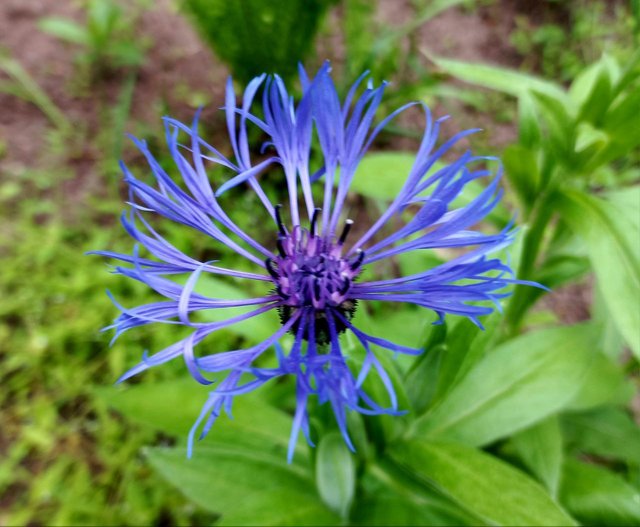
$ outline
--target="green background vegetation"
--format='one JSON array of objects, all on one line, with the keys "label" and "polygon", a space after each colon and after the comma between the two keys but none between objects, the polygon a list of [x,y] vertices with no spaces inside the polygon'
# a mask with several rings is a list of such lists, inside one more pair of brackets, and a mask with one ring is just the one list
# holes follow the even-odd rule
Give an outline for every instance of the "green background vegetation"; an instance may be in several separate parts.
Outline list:
[{"label": "green background vegetation", "polygon": [[[314,0],[302,11],[299,2],[238,1],[126,2],[91,0],[71,3],[46,14],[1,8],[7,29],[22,15],[61,57],[71,75],[50,91],[53,69],[29,67],[28,57],[8,35],[0,56],[0,90],[5,113],[18,115],[0,137],[0,409],[0,524],[6,524],[327,524],[549,524],[640,525],[640,464],[637,385],[640,350],[640,157],[639,2],[585,0],[528,2],[429,0],[406,1],[398,14],[395,0]],[[456,128],[481,126],[488,131],[472,141],[477,152],[502,155],[507,175],[505,203],[489,219],[487,228],[501,227],[516,209],[522,233],[511,255],[519,277],[541,281],[555,290],[550,296],[531,288],[517,289],[503,314],[489,316],[486,333],[453,316],[445,328],[433,328],[431,314],[409,308],[400,311],[360,310],[358,323],[402,342],[408,326],[422,328],[412,343],[428,350],[418,361],[388,362],[409,417],[350,418],[359,456],[348,456],[321,407],[313,424],[322,443],[313,451],[301,443],[293,465],[284,462],[290,424],[291,384],[280,384],[238,401],[234,422],[224,419],[198,448],[192,463],[185,460],[185,437],[208,392],[187,378],[181,363],[154,369],[125,387],[113,387],[114,380],[146,350],[156,351],[177,340],[174,326],[146,327],[126,334],[109,349],[110,334],[98,332],[118,314],[104,289],[129,306],[153,300],[147,289],[112,274],[103,260],[83,254],[95,248],[129,252],[133,245],[117,222],[126,197],[116,162],[122,157],[142,175],[146,164],[123,137],[129,131],[146,139],[163,164],[170,167],[159,117],[168,114],[188,121],[198,105],[209,107],[200,132],[218,147],[228,149],[220,107],[226,73],[243,82],[260,71],[275,71],[291,78],[300,59],[312,68],[331,58],[342,90],[367,68],[376,80],[391,79],[386,111],[410,99],[425,100],[440,114],[453,113]],[[364,219],[374,217],[400,186],[390,175],[410,166],[420,121],[393,126],[363,163],[354,184]],[[164,81],[171,89],[153,91],[160,72],[171,68],[163,24],[188,33],[193,50],[178,60],[195,64]],[[188,231],[165,224],[166,232],[197,258],[234,258]],[[248,195],[229,203],[235,219],[266,241],[272,233],[254,214],[255,202]],[[270,331],[268,319],[260,326],[245,325],[219,333],[219,350],[246,344]],[[443,255],[399,260],[391,273],[430,266]],[[485,47],[473,54],[462,36],[475,26]],[[230,296],[244,294],[231,282],[210,282],[207,287]],[[188,72],[213,67],[217,84],[209,86],[210,76],[193,83]],[[37,145],[37,155],[20,155],[20,139]],[[268,192],[278,196],[277,173],[267,175]],[[44,63],[51,55],[47,49],[34,48]],[[22,124],[36,120],[38,135]]]}]

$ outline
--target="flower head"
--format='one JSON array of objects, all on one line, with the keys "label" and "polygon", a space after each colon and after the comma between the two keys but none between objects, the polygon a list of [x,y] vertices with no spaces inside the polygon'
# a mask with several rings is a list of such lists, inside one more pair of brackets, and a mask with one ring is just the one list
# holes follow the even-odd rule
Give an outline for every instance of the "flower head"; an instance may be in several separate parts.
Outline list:
[{"label": "flower head", "polygon": [[[138,244],[132,255],[98,251],[129,265],[115,267],[117,272],[144,283],[167,299],[126,310],[113,323],[117,336],[130,328],[151,323],[179,324],[193,329],[189,336],[145,359],[122,376],[122,381],[151,367],[181,357],[196,381],[210,385],[206,372],[229,372],[210,395],[189,437],[204,423],[201,436],[205,435],[223,410],[230,411],[234,396],[251,391],[277,376],[295,376],[297,408],[293,420],[289,457],[301,429],[309,441],[308,398],[330,404],[348,447],[353,448],[346,426],[347,410],[368,414],[401,414],[393,385],[372,347],[416,355],[422,351],[395,344],[379,336],[369,335],[351,323],[360,302],[373,301],[410,303],[435,311],[441,320],[447,314],[464,315],[480,326],[480,316],[489,314],[509,292],[504,289],[516,282],[509,267],[489,254],[511,243],[514,233],[510,225],[497,234],[484,234],[471,229],[499,203],[500,168],[495,176],[482,166],[493,158],[475,157],[469,151],[439,169],[436,165],[457,141],[477,130],[464,131],[436,147],[441,118],[434,121],[425,105],[426,127],[414,163],[402,187],[384,213],[361,235],[354,236],[353,221],[344,215],[344,204],[358,164],[380,131],[409,104],[373,124],[386,85],[361,87],[364,75],[351,88],[344,101],[340,101],[327,64],[310,80],[301,67],[302,98],[296,105],[279,78],[258,77],[248,84],[239,108],[230,79],[227,88],[225,114],[233,156],[231,160],[197,135],[198,114],[191,127],[165,117],[166,138],[179,180],[172,178],[151,154],[144,142],[133,139],[147,160],[156,183],[149,186],[121,165],[131,193],[131,212],[122,216],[123,226]],[[158,215],[196,230],[251,262],[256,272],[239,271],[197,260],[179,250],[153,228],[147,218]],[[281,324],[268,339],[252,347],[197,357],[194,349],[211,333],[272,310],[278,310]],[[451,261],[412,275],[382,280],[363,280],[360,273],[366,267],[404,253],[439,248],[469,248]],[[247,184],[256,193],[273,228],[272,243],[263,244],[239,227],[221,207],[218,197]],[[233,300],[206,297],[194,291],[202,272],[264,283],[267,293],[261,297]],[[258,179],[267,168],[281,168],[288,196],[284,207],[270,202]],[[355,373],[348,365],[339,340],[344,332],[351,333],[361,350],[361,365]],[[468,182],[480,178],[490,178],[484,190],[468,204],[457,208],[452,203]],[[372,399],[362,388],[367,376],[376,374],[388,390],[389,408]],[[192,312],[244,307],[249,311],[214,322],[194,322]],[[253,161],[247,135],[249,126],[258,127],[268,138],[260,162]],[[256,361],[268,349],[275,349],[279,365],[274,368],[262,368]],[[235,174],[217,185],[207,171],[217,165]],[[314,135],[322,155],[322,166],[312,173],[310,160]],[[287,332],[294,336],[293,346],[284,351],[278,342]],[[262,117],[253,108],[253,100],[262,89]],[[139,256],[138,247],[144,248],[151,258]],[[188,275],[183,284],[170,277]],[[402,220],[402,228],[389,229]]]}]

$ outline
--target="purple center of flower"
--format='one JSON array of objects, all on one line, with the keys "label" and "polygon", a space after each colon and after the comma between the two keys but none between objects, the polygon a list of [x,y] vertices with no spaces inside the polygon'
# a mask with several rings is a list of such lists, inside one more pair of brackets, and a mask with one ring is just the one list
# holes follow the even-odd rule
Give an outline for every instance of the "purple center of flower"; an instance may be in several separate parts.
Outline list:
[{"label": "purple center of flower", "polygon": [[[310,228],[306,229],[298,225],[289,233],[281,221],[278,205],[276,209],[276,219],[279,231],[277,243],[278,255],[275,259],[266,259],[266,266],[274,282],[276,291],[285,303],[280,309],[281,321],[286,322],[296,310],[305,309],[316,314],[316,341],[325,343],[329,338],[325,309],[334,309],[349,319],[353,316],[357,303],[347,296],[353,281],[361,271],[361,267],[364,257],[364,252],[358,251],[357,255],[350,259],[343,257],[343,246],[354,221],[347,220],[340,238],[328,238],[318,235],[315,229],[320,208],[315,210],[311,221]],[[336,328],[337,333],[342,331],[346,328],[343,323],[339,323]],[[290,330],[295,333],[297,324]]]}]

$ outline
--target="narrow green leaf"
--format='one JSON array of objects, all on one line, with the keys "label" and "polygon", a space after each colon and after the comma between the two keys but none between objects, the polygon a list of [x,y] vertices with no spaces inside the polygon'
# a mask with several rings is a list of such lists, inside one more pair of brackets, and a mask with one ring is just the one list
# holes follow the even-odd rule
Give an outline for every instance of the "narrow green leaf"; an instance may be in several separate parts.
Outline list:
[{"label": "narrow green leaf", "polygon": [[537,160],[533,152],[529,148],[516,144],[506,148],[502,156],[505,168],[505,172],[508,179],[517,193],[520,201],[529,211],[532,206],[538,192],[538,188],[540,184],[540,175]]},{"label": "narrow green leaf", "polygon": [[548,525],[552,526],[575,525],[574,521],[556,504],[540,485],[516,469],[488,454],[467,446],[449,443],[432,443],[412,441],[397,445],[390,453],[391,458],[420,483],[439,490],[488,524],[493,525]]},{"label": "narrow green leaf", "polygon": [[342,517],[346,518],[354,497],[356,478],[355,471],[356,469],[353,456],[347,447],[340,433],[332,432],[323,437],[318,446],[316,461],[316,482],[319,494],[327,506]]},{"label": "narrow green leaf", "polygon": [[557,496],[563,461],[563,446],[561,430],[557,416],[552,416],[513,436],[512,443],[520,457],[526,466],[545,486],[553,497]]},{"label": "narrow green leaf", "polygon": [[628,484],[620,477],[602,468],[572,460],[567,460],[564,467],[560,497],[561,501],[578,520],[589,525],[616,526],[640,526],[640,492]]},{"label": "narrow green leaf", "polygon": [[555,153],[559,160],[567,164],[571,165],[575,147],[575,116],[570,105],[565,102],[542,91],[533,91],[533,96],[542,117],[547,126],[549,134],[549,148]]},{"label": "narrow green leaf", "polygon": [[72,43],[83,45],[88,45],[89,41],[88,37],[87,30],[80,25],[73,21],[68,19],[56,17],[48,17],[40,20],[38,25],[41,30],[54,36]]},{"label": "narrow green leaf", "polygon": [[598,70],[588,95],[581,107],[578,116],[578,120],[584,120],[594,124],[598,124],[613,101],[612,82],[608,69],[603,59]]},{"label": "narrow green leaf", "polygon": [[592,340],[594,331],[589,326],[582,325],[533,332],[508,341],[489,354],[468,373],[435,408],[416,421],[412,432],[417,436],[429,438],[446,438],[477,446],[485,445],[527,427],[564,408],[572,399],[584,380],[593,358]]},{"label": "narrow green leaf", "polygon": [[592,91],[594,86],[601,71],[602,66],[600,62],[595,62],[581,70],[572,82],[567,94],[578,107],[582,106],[589,96]]},{"label": "narrow green leaf", "polygon": [[581,413],[570,413],[563,416],[562,421],[563,428],[569,447],[581,453],[594,454],[601,457],[622,460],[640,466],[640,428],[626,412],[619,408],[611,407],[604,407]]},{"label": "narrow green leaf", "polygon": [[538,145],[542,134],[533,98],[529,92],[523,92],[518,99],[518,120],[519,140],[520,144],[527,148],[532,148]]},{"label": "narrow green leaf", "polygon": [[502,67],[471,63],[434,57],[430,57],[438,67],[457,78],[467,82],[512,95],[517,97],[526,92],[536,91],[554,98],[563,103],[569,102],[566,92],[560,85],[544,79]]},{"label": "narrow green leaf", "polygon": [[640,293],[640,226],[638,219],[638,204],[640,204],[640,187],[627,190],[631,199],[637,204],[625,213],[625,202],[620,202],[613,197],[608,201],[576,191],[566,192],[560,202],[563,217],[570,227],[584,239],[598,282],[598,286],[619,330],[636,356],[640,358],[640,311],[637,306]]}]

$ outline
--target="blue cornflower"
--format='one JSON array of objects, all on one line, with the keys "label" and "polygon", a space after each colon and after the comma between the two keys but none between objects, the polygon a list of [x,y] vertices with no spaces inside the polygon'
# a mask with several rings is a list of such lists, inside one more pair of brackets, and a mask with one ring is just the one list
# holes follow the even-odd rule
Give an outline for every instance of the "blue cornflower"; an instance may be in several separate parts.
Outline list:
[{"label": "blue cornflower", "polygon": [[[205,372],[229,372],[210,395],[190,435],[190,449],[195,432],[204,423],[201,436],[205,436],[223,409],[230,413],[234,396],[257,388],[274,377],[293,375],[296,380],[296,406],[290,443],[289,459],[301,429],[310,443],[307,401],[314,395],[320,404],[329,402],[346,443],[353,450],[346,424],[347,410],[368,414],[401,414],[392,382],[371,347],[415,355],[421,352],[366,333],[351,324],[359,302],[372,301],[412,303],[437,312],[440,322],[446,313],[465,316],[481,327],[478,317],[489,314],[506,295],[511,284],[518,283],[508,265],[488,255],[510,244],[515,236],[511,224],[497,234],[484,234],[471,229],[497,205],[502,193],[499,184],[501,174],[477,167],[495,158],[473,156],[469,151],[439,169],[435,166],[456,142],[478,130],[463,131],[436,148],[442,118],[434,121],[425,105],[426,127],[414,163],[397,197],[371,227],[359,237],[350,236],[353,222],[344,216],[345,200],[359,162],[381,130],[400,113],[416,102],[402,107],[372,126],[386,86],[361,86],[366,74],[359,78],[341,103],[326,64],[311,80],[301,67],[302,100],[296,105],[279,77],[260,76],[248,84],[239,108],[230,78],[227,85],[224,112],[234,159],[225,156],[198,136],[198,113],[190,127],[165,117],[166,140],[181,181],[174,181],[141,141],[132,139],[147,160],[156,183],[153,187],[138,179],[122,164],[125,180],[130,189],[130,213],[122,215],[122,224],[137,243],[132,255],[101,251],[97,252],[130,265],[116,266],[115,271],[146,284],[168,300],[123,310],[112,326],[118,335],[131,328],[157,322],[191,327],[190,336],[144,359],[121,377],[120,381],[180,356],[195,379],[209,385]],[[159,234],[147,220],[154,214],[188,226],[244,257],[256,266],[256,272],[238,271],[200,261],[185,254]],[[272,310],[278,310],[281,324],[268,339],[252,347],[197,357],[193,349],[213,332]],[[274,227],[272,242],[264,245],[240,228],[219,205],[218,196],[244,183],[252,187]],[[416,274],[384,280],[367,281],[360,276],[364,267],[407,252],[443,248],[471,248],[448,262]],[[262,297],[240,300],[209,298],[193,291],[202,272],[261,282],[269,292]],[[289,199],[286,207],[272,204],[260,185],[259,176],[274,165],[282,167]],[[360,370],[354,373],[348,365],[339,341],[342,333],[351,333],[362,349]],[[215,322],[194,322],[190,315],[196,311],[248,307],[250,311]],[[452,204],[468,182],[485,177],[492,178],[484,190],[468,204],[456,209]],[[374,371],[388,391],[390,408],[383,407],[363,390],[363,383]],[[255,126],[268,137],[258,163],[251,160],[247,126]],[[216,164],[235,174],[215,190],[206,169]],[[277,368],[258,367],[256,360],[271,347],[277,351]],[[322,154],[322,168],[311,174],[310,156],[315,136]],[[291,349],[285,352],[277,342],[288,332],[295,336]],[[262,116],[252,110],[253,100],[262,88]],[[140,245],[154,258],[143,258],[137,253]],[[187,274],[184,285],[168,277]],[[320,184],[322,198],[317,201],[312,189]],[[390,233],[391,226],[406,218],[404,226]],[[178,142],[186,133],[187,145]]]}]

